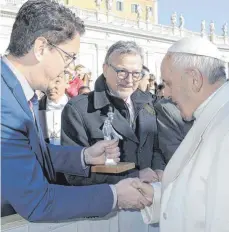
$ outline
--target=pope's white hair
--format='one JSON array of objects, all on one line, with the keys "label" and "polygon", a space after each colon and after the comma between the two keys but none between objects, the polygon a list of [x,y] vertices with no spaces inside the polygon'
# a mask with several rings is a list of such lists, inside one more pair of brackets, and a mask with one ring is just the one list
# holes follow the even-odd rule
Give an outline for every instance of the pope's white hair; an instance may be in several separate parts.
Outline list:
[{"label": "pope's white hair", "polygon": [[168,51],[167,56],[171,58],[172,62],[172,66],[173,65],[178,68],[182,69],[187,68],[195,68],[199,70],[202,74],[203,76],[207,77],[210,84],[214,84],[218,81],[226,80],[225,62],[221,60],[215,58],[197,55],[193,55],[184,53],[169,52]]}]

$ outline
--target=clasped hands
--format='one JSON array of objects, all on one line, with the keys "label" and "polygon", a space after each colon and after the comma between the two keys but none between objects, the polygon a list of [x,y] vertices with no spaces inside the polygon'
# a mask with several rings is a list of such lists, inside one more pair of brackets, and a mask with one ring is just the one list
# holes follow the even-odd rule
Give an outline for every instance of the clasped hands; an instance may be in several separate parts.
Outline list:
[{"label": "clasped hands", "polygon": [[153,182],[160,182],[163,174],[163,170],[158,170],[154,171],[150,168],[146,168],[140,171],[139,172],[139,178],[131,178],[125,179],[116,184],[116,189],[118,201],[117,203],[119,208],[122,209],[142,209],[146,207],[151,205],[153,201],[154,191],[154,190],[151,184]]},{"label": "clasped hands", "polygon": [[[155,182],[161,181],[163,173],[163,171],[159,170],[154,171],[150,168],[146,168],[139,171],[139,178],[129,178],[122,180],[115,185],[117,196],[117,206],[121,209],[142,209],[152,204],[154,191],[150,183]],[[120,151],[118,145],[119,140],[103,140],[96,143],[92,146],[85,149],[84,154],[85,163],[88,165],[94,165],[105,164],[106,158],[113,159],[117,164],[120,160]]]},{"label": "clasped hands", "polygon": [[153,200],[153,196],[154,192],[153,191],[153,187],[149,184],[143,182],[138,178],[130,178],[122,180],[115,185],[116,189],[117,197],[117,205],[119,209],[142,209],[146,207],[151,205]]}]

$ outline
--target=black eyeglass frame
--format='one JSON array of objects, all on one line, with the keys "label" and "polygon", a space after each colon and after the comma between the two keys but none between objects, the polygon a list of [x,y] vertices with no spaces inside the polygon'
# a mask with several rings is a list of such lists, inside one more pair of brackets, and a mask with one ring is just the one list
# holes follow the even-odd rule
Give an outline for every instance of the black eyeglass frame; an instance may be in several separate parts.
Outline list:
[{"label": "black eyeglass frame", "polygon": [[72,59],[66,66],[65,64],[65,69],[69,67],[71,63],[78,59],[78,55],[76,54],[77,55],[72,55],[67,52],[58,46],[48,41],[48,44],[53,47],[57,49],[58,50],[59,50]]},{"label": "black eyeglass frame", "polygon": [[[135,72],[137,71],[133,72],[130,72],[124,69],[120,69],[116,67],[111,64],[106,64],[109,66],[116,72],[117,76],[120,80],[124,80],[128,78],[127,77],[131,74],[133,79],[135,82],[139,81],[143,78],[144,74],[141,70],[141,72]],[[118,75],[122,72],[126,74],[123,76]],[[134,73],[136,74],[136,73],[140,75],[136,77],[135,75],[134,77]]]}]

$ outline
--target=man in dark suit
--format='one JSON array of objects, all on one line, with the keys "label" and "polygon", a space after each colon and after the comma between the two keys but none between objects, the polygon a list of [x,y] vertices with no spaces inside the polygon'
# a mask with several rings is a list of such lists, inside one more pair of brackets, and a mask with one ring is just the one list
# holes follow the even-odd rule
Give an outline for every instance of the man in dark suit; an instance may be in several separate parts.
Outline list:
[{"label": "man in dark suit", "polygon": [[142,73],[143,71],[143,76],[140,82],[139,81],[139,85],[138,87],[141,91],[146,92],[150,92],[149,86],[150,82],[150,70],[144,65],[143,64]]},{"label": "man in dark suit", "polygon": [[[61,113],[64,107],[67,103],[69,99],[65,92],[68,86],[68,80],[65,76],[64,78],[56,78],[54,81],[50,82],[45,95],[39,100],[39,107],[40,119],[42,120],[41,125],[42,128],[44,133],[46,143],[52,143],[50,144],[60,145],[61,117]],[[51,118],[47,117],[47,113],[54,113],[49,115]]]},{"label": "man in dark suit", "polygon": [[63,77],[65,71],[76,58],[80,43],[80,37],[84,32],[84,23],[67,8],[52,0],[33,0],[25,3],[19,11],[13,27],[7,56],[1,59],[1,146],[1,195],[2,217],[11,214],[15,211],[25,218],[31,221],[52,221],[70,219],[77,217],[98,216],[104,216],[117,206],[124,208],[142,208],[150,202],[143,197],[138,190],[133,187],[131,179],[123,181],[115,185],[104,184],[87,187],[76,187],[55,185],[55,172],[69,173],[86,177],[89,173],[90,169],[88,165],[103,164],[105,160],[105,153],[112,158],[119,162],[119,150],[117,146],[117,141],[101,141],[87,148],[72,146],[62,146],[46,145],[39,125],[38,108],[38,101],[34,90],[40,90],[46,92],[48,84],[57,78]]},{"label": "man in dark suit", "polygon": [[162,99],[158,101],[155,105],[155,109],[157,114],[158,128],[159,142],[159,146],[162,152],[162,154],[166,164],[168,163],[174,153],[181,143],[192,126],[193,122],[194,121],[184,121],[180,114],[179,110],[174,104],[171,100],[170,98],[162,98]]},{"label": "man in dark suit", "polygon": [[112,125],[117,133],[123,137],[119,144],[121,152],[120,160],[124,162],[134,162],[137,168],[121,175],[112,175],[94,174],[87,178],[83,178],[73,175],[67,175],[68,182],[73,185],[86,185],[96,183],[106,183],[115,184],[121,179],[129,177],[140,177],[142,180],[150,182],[158,180],[158,176],[153,170],[158,169],[158,171],[164,168],[161,155],[158,145],[158,139],[156,117],[152,103],[152,96],[137,89],[142,76],[142,72],[143,58],[140,47],[135,43],[130,41],[120,41],[110,47],[107,53],[103,67],[103,74],[97,80],[95,84],[95,90],[87,95],[82,96],[78,96],[70,100],[63,110],[62,117],[62,124],[61,141],[63,145],[74,145],[89,146],[104,138],[102,130],[110,107],[113,109],[114,117]]},{"label": "man in dark suit", "polygon": [[[65,91],[68,86],[68,81],[66,77],[62,78],[57,78],[49,84],[46,93],[39,101],[40,121],[42,129],[45,139],[46,142],[49,143],[56,145],[60,145],[61,118],[61,112],[68,101],[68,97],[65,93]],[[63,173],[59,172],[57,173],[56,174],[56,181],[55,183],[62,185],[68,185],[68,184],[65,177]],[[47,118],[47,113],[52,113],[51,116],[51,121],[49,117],[48,116]]]}]

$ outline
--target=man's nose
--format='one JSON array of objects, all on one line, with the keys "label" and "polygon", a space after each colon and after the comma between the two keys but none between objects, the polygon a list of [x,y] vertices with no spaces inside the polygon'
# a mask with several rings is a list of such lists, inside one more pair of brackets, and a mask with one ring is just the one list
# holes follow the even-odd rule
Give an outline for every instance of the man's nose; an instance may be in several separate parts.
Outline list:
[{"label": "man's nose", "polygon": [[71,75],[76,75],[75,67],[76,67],[74,62],[72,62],[69,66],[65,68],[64,73],[69,73]]},{"label": "man's nose", "polygon": [[133,83],[133,77],[132,73],[128,73],[128,75],[126,79],[126,82],[129,83]]}]

